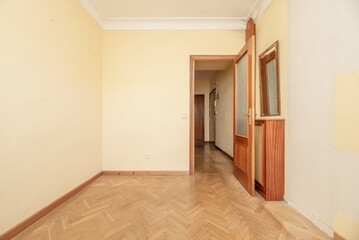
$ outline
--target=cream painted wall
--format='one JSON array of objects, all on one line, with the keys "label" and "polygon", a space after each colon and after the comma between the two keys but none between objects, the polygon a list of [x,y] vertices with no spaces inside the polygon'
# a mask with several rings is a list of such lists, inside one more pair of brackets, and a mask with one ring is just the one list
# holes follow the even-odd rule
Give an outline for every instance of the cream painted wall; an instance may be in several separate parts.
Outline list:
[{"label": "cream painted wall", "polygon": [[287,119],[288,112],[287,99],[287,91],[288,65],[288,0],[273,0],[273,1],[256,23],[256,50],[257,54],[256,63],[256,105],[257,119],[261,119],[260,112],[261,107],[259,86],[260,84],[259,59],[259,55],[265,51],[269,47],[278,40],[279,42],[279,63],[281,102],[281,115],[268,117],[270,118],[279,119]]},{"label": "cream painted wall", "polygon": [[[288,101],[288,120],[289,140],[287,170],[287,201],[295,207],[331,236],[334,228],[341,235],[347,239],[359,239],[358,235],[352,237],[356,231],[349,226],[359,226],[359,192],[355,188],[359,182],[359,153],[351,152],[345,149],[339,150],[335,148],[335,103],[342,100],[340,96],[336,100],[336,90],[335,79],[339,76],[355,72],[359,70],[359,2],[355,0],[340,1],[336,0],[319,0],[315,1],[307,0],[289,0],[289,50]],[[350,107],[353,101],[358,101],[357,95],[351,94],[346,106]],[[352,107],[352,116],[358,116],[357,107]],[[359,80],[352,81],[348,79],[347,84],[353,84]]]},{"label": "cream painted wall", "polygon": [[[236,54],[244,44],[244,31],[104,31],[104,62],[103,87],[104,91],[103,114],[104,127],[103,132],[103,170],[162,170],[185,171],[189,170],[189,55],[207,55]],[[187,119],[182,119],[180,114],[187,114]],[[151,155],[150,159],[143,158],[146,153]]]},{"label": "cream painted wall", "polygon": [[354,72],[348,73],[337,76],[335,80],[335,95],[334,116],[335,114],[334,123],[334,128],[335,146],[337,150],[342,151],[351,152],[355,152],[359,153],[359,85],[359,70]]},{"label": "cream painted wall", "polygon": [[195,79],[195,94],[204,94],[205,96],[204,102],[205,106],[204,113],[204,139],[205,141],[209,141],[209,103],[210,83],[210,79],[204,80],[199,80]]},{"label": "cream painted wall", "polygon": [[211,77],[212,86],[216,87],[216,94],[219,95],[219,99],[215,100],[217,101],[216,112],[217,110],[216,121],[216,135],[215,144],[221,149],[233,157],[233,67],[231,64],[226,70],[222,71],[218,71]]},{"label": "cream painted wall", "polygon": [[359,221],[349,218],[347,215],[343,214],[339,214],[334,217],[334,231],[339,234],[342,238],[350,240],[354,240],[359,239]]},{"label": "cream painted wall", "polygon": [[102,113],[102,92],[101,88],[102,68],[102,30],[95,22],[78,1],[66,0],[59,1],[37,0],[2,0],[0,4],[0,146],[0,235],[6,231],[101,171]]},{"label": "cream painted wall", "polygon": [[[287,106],[288,98],[287,90],[288,88],[287,84],[288,72],[288,5],[287,0],[274,0],[256,23],[256,50],[257,54],[256,63],[256,107],[257,119],[267,118],[270,119],[286,119],[285,134],[285,167],[288,163],[288,125],[287,121],[288,117],[288,104]],[[265,117],[260,117],[261,109],[260,94],[259,87],[260,83],[259,60],[259,55],[265,51],[269,47],[278,40],[279,42],[279,65],[281,108],[281,115],[277,116]],[[285,186],[287,182],[287,169],[285,172]],[[285,194],[286,192],[286,186],[285,188]]]}]

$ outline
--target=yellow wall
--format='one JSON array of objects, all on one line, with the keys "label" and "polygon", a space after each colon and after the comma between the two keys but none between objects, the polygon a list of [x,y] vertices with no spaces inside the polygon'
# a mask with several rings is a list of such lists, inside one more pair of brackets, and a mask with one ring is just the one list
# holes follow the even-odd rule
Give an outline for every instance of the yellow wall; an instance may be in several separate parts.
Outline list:
[{"label": "yellow wall", "polygon": [[51,0],[2,0],[0,4],[0,139],[0,234],[6,231],[96,174],[102,170],[101,159],[102,92],[101,88],[102,68],[102,31],[78,1],[66,0],[57,1]]},{"label": "yellow wall", "polygon": [[279,40],[279,65],[280,69],[279,73],[280,79],[281,115],[268,117],[271,118],[275,118],[286,119],[288,114],[287,99],[287,89],[288,67],[288,5],[287,0],[273,0],[273,1],[256,23],[256,50],[257,54],[256,63],[256,84],[257,88],[256,95],[256,110],[258,119],[262,118],[260,115],[260,93],[259,88],[260,82],[260,74],[259,55],[262,53],[275,42]]},{"label": "yellow wall", "polygon": [[[189,63],[190,55],[229,54],[237,54],[244,43],[244,31],[104,31],[104,59],[103,89],[104,94],[103,103],[103,119],[104,123],[103,136],[103,159],[104,170],[189,170]],[[151,159],[145,159],[144,154],[151,154]],[[180,114],[187,114],[187,119],[182,119]]]},{"label": "yellow wall", "polygon": [[334,217],[334,231],[339,234],[339,235],[345,239],[350,240],[354,240],[359,239],[359,221],[357,220],[352,219],[347,216],[343,214],[340,214]]},{"label": "yellow wall", "polygon": [[289,113],[288,117],[289,141],[287,168],[287,201],[295,207],[328,234],[332,235],[334,230],[347,239],[359,239],[357,228],[359,221],[359,191],[355,188],[359,182],[359,154],[357,150],[357,143],[348,143],[348,141],[357,141],[358,117],[358,91],[354,92],[358,87],[357,73],[359,69],[359,14],[359,1],[355,0],[340,1],[334,0],[288,0],[289,12],[289,41],[288,104]]},{"label": "yellow wall", "polygon": [[203,94],[205,95],[204,104],[205,105],[204,110],[204,141],[209,141],[209,103],[210,83],[209,79],[205,79],[197,80],[196,78],[195,83],[195,94]]},{"label": "yellow wall", "polygon": [[217,96],[219,93],[219,99],[216,99],[217,104],[216,109],[217,113],[216,118],[216,135],[215,144],[221,149],[233,157],[233,65],[231,64],[227,69],[222,71],[218,71],[212,76],[211,80],[213,88],[211,90],[215,87]]},{"label": "yellow wall", "polygon": [[335,117],[334,122],[335,142],[335,146],[337,150],[350,152],[355,152],[359,153],[359,71],[349,73],[340,75],[336,77],[335,82],[335,100],[334,111]]},{"label": "yellow wall", "polygon": [[[257,119],[265,118],[276,119],[283,119],[287,120],[288,116],[287,95],[288,62],[288,5],[287,0],[273,0],[273,1],[256,23],[256,50],[257,56],[256,61],[256,107]],[[260,117],[260,110],[261,108],[259,87],[260,75],[259,55],[262,53],[276,41],[279,41],[279,65],[280,69],[279,73],[280,79],[281,114],[280,116],[264,117]],[[285,166],[287,165],[288,157],[288,126],[286,122],[285,135],[286,140],[285,145]],[[285,177],[287,176],[287,172],[285,170]],[[286,186],[287,181],[285,181]]]},{"label": "yellow wall", "polygon": [[[189,55],[236,54],[244,44],[244,31],[103,31],[77,1],[33,1],[5,0],[0,2],[0,104],[0,170],[0,234],[4,232],[102,170],[189,170]],[[354,236],[358,220],[358,193],[348,186],[359,181],[359,158],[356,147],[339,148],[346,138],[335,139],[335,117],[343,111],[342,106],[334,104],[343,102],[343,98],[335,96],[334,79],[358,71],[359,61],[358,36],[359,21],[358,17],[359,3],[355,0],[344,1],[328,0],[274,0],[257,23],[257,56],[278,39],[279,43],[282,113],[279,117],[287,120],[286,131],[286,193],[288,202],[330,235],[334,228],[341,236]],[[257,113],[260,114],[259,93],[257,89]],[[353,108],[351,117],[357,116],[357,108]],[[288,56],[288,35],[291,49]],[[150,154],[151,159],[145,159],[144,154]],[[290,20],[288,33],[288,5]],[[187,114],[187,119],[182,119],[181,114]],[[257,70],[257,87],[259,82],[259,74]],[[350,84],[356,83],[350,76]]]}]

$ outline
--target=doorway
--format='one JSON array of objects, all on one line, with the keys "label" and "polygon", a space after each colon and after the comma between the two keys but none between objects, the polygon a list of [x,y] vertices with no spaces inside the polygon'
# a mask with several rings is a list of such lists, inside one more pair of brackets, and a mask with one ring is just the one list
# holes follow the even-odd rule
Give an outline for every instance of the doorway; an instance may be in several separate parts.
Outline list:
[{"label": "doorway", "polygon": [[[190,166],[191,174],[194,174],[195,168],[195,161],[194,156],[195,146],[199,143],[214,143],[217,139],[217,133],[222,139],[226,136],[229,155],[233,156],[233,74],[233,65],[236,55],[220,55],[216,56],[191,56],[191,119],[191,139],[193,139],[190,146],[191,158],[192,160]],[[227,81],[227,84],[231,84],[231,88],[226,89],[227,93],[223,92],[219,93],[216,87],[217,81],[209,81],[220,72],[229,72],[226,77]],[[223,106],[227,107],[229,114],[221,112],[221,117],[226,117],[227,124],[226,125],[227,131],[224,131],[216,127],[217,119],[217,106],[218,102],[221,102]],[[202,100],[199,100],[198,94],[204,96],[204,105],[205,109],[203,112],[199,106],[202,105]],[[204,141],[197,136],[202,136],[203,131],[202,126],[204,126]],[[200,123],[204,111],[204,124]],[[217,79],[225,77],[222,74]]]},{"label": "doorway", "polygon": [[[190,169],[190,173],[194,175],[195,169],[195,150],[195,146],[199,143],[209,142],[210,136],[215,138],[215,147],[231,159],[233,158],[233,174],[237,179],[248,191],[252,196],[254,193],[254,155],[252,152],[255,145],[251,143],[254,139],[254,103],[255,98],[253,82],[255,78],[253,76],[254,69],[253,46],[254,38],[251,38],[238,55],[222,56],[191,56],[191,119]],[[217,146],[221,139],[223,145],[223,139],[226,139],[227,153]],[[223,82],[229,82],[231,87],[225,92],[222,86]],[[202,73],[213,75],[204,79],[198,78]],[[225,71],[219,69],[221,65],[225,66]],[[230,127],[226,133],[223,126]],[[199,91],[205,91],[200,95]],[[222,111],[219,110],[222,105]],[[217,130],[222,127],[221,131]],[[202,81],[206,79],[210,81]],[[208,128],[212,126],[211,130]]]}]

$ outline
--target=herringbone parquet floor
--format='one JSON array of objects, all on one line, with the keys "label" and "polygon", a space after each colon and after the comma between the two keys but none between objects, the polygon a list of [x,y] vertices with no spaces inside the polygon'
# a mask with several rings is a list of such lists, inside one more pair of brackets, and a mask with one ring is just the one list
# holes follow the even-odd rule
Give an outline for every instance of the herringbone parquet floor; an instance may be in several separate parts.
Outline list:
[{"label": "herringbone parquet floor", "polygon": [[330,239],[305,218],[283,202],[266,202],[258,195],[251,197],[232,175],[232,162],[225,157],[211,145],[196,147],[196,174],[192,176],[157,177],[151,176],[104,176],[41,219],[15,238],[32,240],[51,239],[62,239],[66,240],[79,239],[177,239],[218,239],[222,240],[233,239]]}]

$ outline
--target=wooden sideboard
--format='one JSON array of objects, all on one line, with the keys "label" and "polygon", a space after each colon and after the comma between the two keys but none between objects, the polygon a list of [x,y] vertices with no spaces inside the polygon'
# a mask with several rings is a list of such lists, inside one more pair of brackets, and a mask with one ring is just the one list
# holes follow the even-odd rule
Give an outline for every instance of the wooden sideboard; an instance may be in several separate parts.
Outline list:
[{"label": "wooden sideboard", "polygon": [[256,134],[255,138],[255,155],[256,167],[255,171],[256,175],[256,190],[268,201],[279,201],[283,200],[284,190],[284,137],[285,121],[281,119],[261,119],[255,121],[256,128],[255,130]]}]

